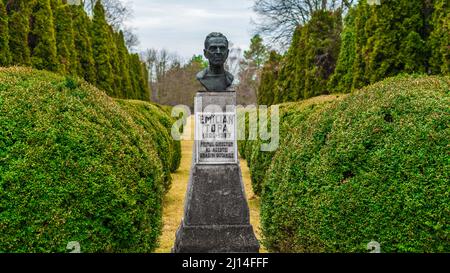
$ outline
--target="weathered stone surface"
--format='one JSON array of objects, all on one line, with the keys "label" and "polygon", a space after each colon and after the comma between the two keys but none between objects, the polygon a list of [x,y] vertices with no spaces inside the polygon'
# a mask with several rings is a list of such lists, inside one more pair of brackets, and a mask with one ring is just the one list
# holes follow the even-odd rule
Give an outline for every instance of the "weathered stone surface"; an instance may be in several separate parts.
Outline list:
[{"label": "weathered stone surface", "polygon": [[190,226],[185,226],[183,222],[177,232],[177,240],[172,251],[176,253],[255,253],[259,252],[259,244],[255,236],[251,225],[227,225]]},{"label": "weathered stone surface", "polygon": [[215,105],[219,107],[219,111],[225,112],[229,112],[233,111],[236,107],[236,92],[234,91],[209,92],[200,91],[195,95],[194,109],[195,113],[202,112],[207,112],[211,109],[210,105]]},{"label": "weathered stone surface", "polygon": [[[241,171],[239,163],[217,164],[196,164],[196,144],[194,144],[193,160],[188,187],[186,195],[184,217],[176,235],[176,241],[172,251],[188,253],[219,252],[259,252],[259,245],[250,222],[249,210],[245,194]],[[212,112],[219,113],[234,111],[236,100],[236,92],[227,92],[199,92],[196,97],[195,104],[195,112]],[[212,110],[207,108],[211,105],[216,105],[218,109]]]},{"label": "weathered stone surface", "polygon": [[249,209],[246,201],[239,164],[227,164],[225,165],[194,165],[191,170],[191,176],[186,198],[191,202],[186,203],[184,223],[187,225],[242,225],[249,224]]}]

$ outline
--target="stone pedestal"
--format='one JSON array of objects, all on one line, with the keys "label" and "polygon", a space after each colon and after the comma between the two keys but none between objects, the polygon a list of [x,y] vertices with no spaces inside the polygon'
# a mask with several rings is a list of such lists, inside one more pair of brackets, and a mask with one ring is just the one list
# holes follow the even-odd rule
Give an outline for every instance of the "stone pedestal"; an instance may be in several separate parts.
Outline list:
[{"label": "stone pedestal", "polygon": [[196,130],[194,145],[193,161],[186,195],[184,216],[176,235],[176,240],[172,251],[179,253],[206,253],[229,252],[259,252],[259,245],[249,220],[249,210],[245,194],[240,166],[237,158],[236,125],[237,121],[235,113],[236,97],[235,92],[198,92],[195,98]]}]

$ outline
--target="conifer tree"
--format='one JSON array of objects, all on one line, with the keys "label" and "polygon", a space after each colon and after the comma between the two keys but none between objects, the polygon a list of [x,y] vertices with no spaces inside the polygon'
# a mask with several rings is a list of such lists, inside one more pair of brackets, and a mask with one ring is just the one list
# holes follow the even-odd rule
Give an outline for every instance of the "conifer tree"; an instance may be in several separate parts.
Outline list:
[{"label": "conifer tree", "polygon": [[430,70],[431,74],[450,74],[450,3],[446,0],[436,0],[432,17],[432,31],[428,43],[431,52],[431,56],[429,60]]},{"label": "conifer tree", "polygon": [[358,5],[358,14],[355,20],[356,33],[357,37],[356,48],[357,55],[354,67],[354,88],[358,88],[368,84],[378,81],[387,77],[396,75],[402,72],[407,72],[411,73],[416,72],[422,73],[426,71],[428,50],[425,45],[426,38],[426,25],[422,1],[418,0],[384,0],[381,5],[374,5],[370,6],[364,1],[360,1]]},{"label": "conifer tree", "polygon": [[11,63],[15,65],[22,65],[26,66],[31,65],[30,52],[28,45],[28,37],[30,29],[29,26],[29,18],[31,10],[30,9],[28,0],[13,0],[8,2],[9,20],[8,31],[9,29],[9,48],[11,55]]},{"label": "conifer tree", "polygon": [[133,53],[129,54],[129,62],[130,78],[132,89],[131,93],[130,93],[128,98],[134,98],[138,97],[139,93],[139,70],[137,65],[137,61],[136,61],[138,58],[137,54],[131,54]]},{"label": "conifer tree", "polygon": [[120,65],[121,60],[119,58],[117,43],[116,38],[116,34],[113,29],[109,24],[108,27],[108,37],[109,43],[108,41],[109,48],[108,48],[112,72],[111,76],[112,80],[112,91],[111,96],[119,98],[121,97],[122,89],[123,88],[122,83],[122,73],[120,69],[121,63]]},{"label": "conifer tree", "polygon": [[366,30],[366,23],[370,20],[375,20],[371,15],[376,7],[375,6],[371,6],[365,1],[360,1],[356,7],[354,23],[355,39],[355,59],[353,65],[351,69],[353,72],[353,79],[352,88],[359,88],[368,84],[369,80],[366,78],[367,72],[367,67],[366,62],[368,53],[367,52],[367,42],[369,37],[375,33],[374,23],[371,28]]},{"label": "conifer tree", "polygon": [[142,77],[143,95],[142,100],[146,101],[150,101],[151,99],[151,91],[149,81],[149,72],[146,63],[141,61],[142,73]]},{"label": "conifer tree", "polygon": [[355,61],[356,55],[356,41],[355,24],[355,20],[356,10],[353,8],[349,10],[349,11],[345,19],[345,25],[343,31],[341,35],[341,44],[340,51],[335,71],[328,84],[328,88],[334,92],[344,93],[348,93],[352,91],[353,77],[353,65]]},{"label": "conifer tree", "polygon": [[112,95],[114,91],[113,89],[114,85],[114,78],[112,74],[113,72],[110,60],[110,49],[109,26],[106,21],[104,8],[100,1],[97,1],[94,8],[94,13],[91,30],[91,37],[93,50],[93,54],[95,62],[96,70],[97,82],[97,86],[105,91],[107,94]]},{"label": "conifer tree", "polygon": [[8,22],[8,18],[6,10],[4,3],[0,0],[0,66],[5,66],[9,65],[11,60],[11,56],[9,50],[9,37]]},{"label": "conifer tree", "polygon": [[274,93],[276,86],[277,80],[278,78],[279,68],[281,57],[276,51],[271,51],[268,60],[265,64],[262,70],[261,75],[261,81],[258,90],[257,95],[257,99],[258,105],[270,105],[274,104]]},{"label": "conifer tree", "polygon": [[56,44],[53,16],[49,0],[39,0],[35,1],[32,10],[29,40],[28,38],[31,55],[31,62],[33,67],[39,69],[43,69],[51,71],[57,71],[58,67]]},{"label": "conifer tree", "polygon": [[137,99],[148,100],[150,99],[150,95],[148,86],[148,82],[146,82],[144,73],[146,73],[145,71],[144,64],[140,61],[139,56],[138,54],[131,54],[130,57],[130,67],[133,89],[132,98]]},{"label": "conifer tree", "polygon": [[73,23],[74,35],[74,43],[76,54],[78,64],[76,66],[77,70],[76,74],[92,84],[96,84],[96,71],[90,34],[91,25],[91,21],[82,6],[72,5],[68,7],[71,11],[71,15]]},{"label": "conifer tree", "polygon": [[118,55],[120,62],[121,86],[120,94],[119,94],[121,98],[129,98],[133,90],[131,81],[130,76],[130,66],[129,62],[128,51],[125,44],[124,36],[122,31],[120,31],[116,36],[116,43],[118,51]]},{"label": "conifer tree", "polygon": [[304,53],[304,45],[299,43],[302,41],[300,40],[302,33],[302,26],[298,26],[294,32],[291,44],[284,58],[282,59],[280,71],[277,83],[274,90],[274,94],[273,103],[275,104],[290,100],[291,101],[295,99],[289,96],[292,94],[291,90],[296,90],[296,86],[294,84],[295,74],[299,74],[299,77],[303,76],[303,71],[298,70],[298,68],[296,60],[303,51]]},{"label": "conifer tree", "polygon": [[58,57],[59,61],[59,69],[60,73],[67,74],[76,75],[78,70],[78,61],[76,52],[75,47],[74,36],[74,32],[70,6],[66,4],[57,7],[55,11],[55,26],[56,30],[57,52]]},{"label": "conifer tree", "polygon": [[332,12],[319,10],[313,13],[309,22],[303,26],[297,28],[294,34],[292,43],[283,62],[283,67],[280,73],[277,90],[279,94],[275,96],[274,103],[304,99],[323,94],[329,93],[327,86],[328,81],[334,70],[339,53],[340,37],[342,26],[340,11]]}]

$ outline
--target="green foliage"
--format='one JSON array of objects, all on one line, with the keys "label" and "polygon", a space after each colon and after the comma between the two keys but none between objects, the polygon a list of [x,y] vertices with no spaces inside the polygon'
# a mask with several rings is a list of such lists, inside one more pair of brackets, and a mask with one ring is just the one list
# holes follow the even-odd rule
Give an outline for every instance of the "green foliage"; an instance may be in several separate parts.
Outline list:
[{"label": "green foliage", "polygon": [[[259,137],[255,140],[249,140],[249,132],[253,130],[255,132],[258,127],[257,123],[250,121],[250,114],[246,114],[246,135],[245,140],[238,141],[238,147],[241,157],[247,160],[248,168],[249,166],[253,192],[257,195],[261,195],[264,186],[265,178],[272,162],[274,156],[277,152],[267,152],[261,150],[261,145],[267,142],[260,139]],[[304,121],[307,116],[329,103],[339,98],[339,95],[327,95],[325,96],[320,96],[302,101],[301,103],[286,103],[278,105],[279,107],[279,117],[281,123],[279,127],[280,139],[280,146],[283,146],[286,141],[290,131],[291,131]],[[270,131],[270,116],[268,116],[268,125]],[[268,115],[270,115],[271,108],[269,108]],[[261,113],[257,112],[258,116]]]},{"label": "green foliage", "polygon": [[108,95],[118,98],[127,98],[145,100],[150,100],[147,68],[139,59],[129,53],[126,47],[123,33],[114,31],[105,19],[105,11],[100,1],[96,1],[93,19],[89,18],[82,5],[68,5],[66,1],[54,0],[39,0],[35,1],[15,0],[9,0],[7,6],[8,18],[2,5],[0,7],[0,65],[17,65],[30,66],[43,70],[56,71],[64,75],[76,75],[82,77],[87,81],[106,91]]},{"label": "green foliage", "polygon": [[204,58],[204,56],[200,54],[201,55],[194,55],[191,59],[189,63],[192,64],[194,63],[198,64],[201,69],[205,69],[209,65],[208,61]]},{"label": "green foliage", "polygon": [[111,96],[120,98],[123,91],[122,80],[122,73],[121,69],[122,67],[121,63],[124,61],[119,59],[119,55],[116,35],[112,27],[108,25],[108,35],[109,43],[108,41],[109,49],[109,54],[112,73],[110,77],[113,83]]},{"label": "green foliage", "polygon": [[[297,99],[295,92],[300,92],[294,81],[296,79],[302,78],[304,75],[303,71],[299,70],[296,64],[296,59],[304,56],[304,46],[301,41],[302,26],[298,26],[294,32],[291,45],[288,50],[282,61],[278,78],[276,86],[273,90],[274,90],[273,99],[273,103],[275,104],[288,101],[293,101]],[[270,96],[268,93],[266,96]]]},{"label": "green foliage", "polygon": [[264,65],[268,58],[268,51],[266,47],[263,43],[263,39],[258,35],[254,35],[256,36],[253,36],[250,42],[250,46],[249,50],[244,51],[244,58],[248,61],[252,62],[255,67],[260,68]]},{"label": "green foliage", "polygon": [[[400,0],[402,1],[384,1],[382,5],[371,7],[370,16],[365,25],[365,29],[373,29],[373,33],[367,37],[367,42],[363,46],[362,53],[365,59],[365,64],[367,69],[364,77],[370,83],[376,82],[386,77],[397,75],[401,72],[424,72],[424,68],[425,64],[423,58],[426,53],[423,46],[424,42],[423,38],[419,34],[423,31],[424,23],[422,13],[422,1]],[[357,87],[359,83],[355,83]]]},{"label": "green foliage", "polygon": [[74,30],[73,25],[70,5],[65,4],[57,7],[55,11],[55,25],[56,33],[57,49],[57,53],[59,61],[59,72],[63,74],[67,74],[76,75],[79,70],[78,65],[79,65],[77,53],[75,45],[74,36]]},{"label": "green foliage", "polygon": [[17,0],[10,3],[8,7],[9,13],[9,22],[15,22],[10,24],[9,25],[9,46],[11,54],[11,63],[17,65],[31,65],[30,50],[28,46],[29,22],[30,7],[28,6],[28,2],[25,0]]},{"label": "green foliage", "polygon": [[105,11],[101,3],[101,1],[97,1],[94,8],[94,14],[91,29],[91,38],[93,50],[93,56],[95,56],[96,76],[97,78],[96,85],[107,92],[107,94],[112,95],[114,91],[114,84],[113,71],[111,63],[110,36],[110,31],[105,16]]},{"label": "green foliage", "polygon": [[148,82],[146,79],[146,75],[149,75],[144,63],[141,62],[138,54],[130,54],[130,62],[131,80],[134,92],[134,96],[139,99],[144,100],[150,100],[150,92]]},{"label": "green foliage", "polygon": [[342,40],[341,48],[335,70],[332,77],[328,83],[328,88],[334,92],[343,93],[348,93],[352,90],[353,78],[353,65],[355,61],[356,55],[356,50],[355,46],[356,42],[355,23],[355,16],[356,10],[352,7],[345,18],[345,22],[343,31],[341,35],[341,42]]},{"label": "green foliage", "polygon": [[164,189],[166,193],[169,190],[171,185],[171,172],[174,172],[179,166],[181,158],[181,149],[180,142],[172,139],[171,132],[171,127],[174,121],[168,114],[157,107],[147,102],[132,100],[124,100],[116,99],[116,102],[128,113],[132,116],[135,123],[141,125],[150,136],[152,143],[156,150],[158,155],[162,162],[164,175]]},{"label": "green foliage", "polygon": [[34,68],[51,71],[57,71],[58,65],[56,43],[53,16],[49,0],[40,0],[33,3],[30,24],[30,33],[28,39],[28,44],[30,48],[31,56],[31,63]]},{"label": "green foliage", "polygon": [[292,43],[283,61],[278,83],[277,94],[274,95],[274,103],[304,99],[323,94],[331,93],[327,87],[328,80],[334,70],[339,53],[340,43],[340,34],[342,26],[341,12],[317,11],[311,15],[310,21],[303,26],[299,26],[294,33]]},{"label": "green foliage", "polygon": [[261,78],[257,94],[257,101],[258,105],[272,105],[274,102],[274,95],[276,91],[279,71],[280,62],[282,57],[275,51],[271,51],[268,60],[264,65],[261,72]]},{"label": "green foliage", "polygon": [[[450,39],[445,25],[446,17],[449,13],[449,8],[443,3],[448,1],[434,1],[435,8],[433,9],[431,1],[405,0],[400,1],[386,0],[380,5],[368,5],[366,1],[359,1],[358,5],[350,11],[346,19],[346,26],[342,35],[343,42],[336,70],[328,86],[338,92],[349,92],[353,89],[362,87],[381,80],[385,78],[403,73],[420,73],[445,74],[445,61],[449,51],[448,46]],[[429,18],[433,18],[432,23]]]},{"label": "green foliage", "polygon": [[8,18],[5,7],[4,3],[0,0],[0,66],[6,66],[10,64],[11,58],[9,46],[9,37],[8,22]]},{"label": "green foliage", "polygon": [[93,56],[92,44],[90,38],[90,31],[92,23],[87,15],[81,6],[72,5],[68,7],[71,10],[71,14],[73,23],[74,35],[74,41],[75,47],[77,54],[78,62],[77,69],[78,67],[77,75],[83,78],[87,81],[93,84],[96,84],[96,73],[95,64]]},{"label": "green foliage", "polygon": [[[259,159],[250,162],[250,169],[265,170],[264,174],[258,174],[262,190],[262,205],[261,209],[264,243],[269,250],[285,252],[366,252],[367,243],[374,240],[380,243],[383,252],[449,252],[450,216],[448,189],[448,140],[450,136],[449,121],[450,77],[398,76],[383,81],[329,103],[292,103],[282,107],[281,141],[279,150],[267,160]],[[258,157],[255,145],[246,154]]]},{"label": "green foliage", "polygon": [[130,72],[129,55],[125,44],[124,37],[122,31],[115,35],[115,41],[117,49],[118,59],[120,60],[119,65],[119,74],[121,75],[120,86],[118,97],[122,98],[126,98],[133,92],[130,76]]},{"label": "green foliage", "polygon": [[433,14],[432,23],[433,30],[431,34],[428,42],[431,49],[430,65],[430,69],[433,74],[443,74],[450,75],[450,3],[446,0],[435,0],[435,10]]},{"label": "green foliage", "polygon": [[0,68],[0,231],[0,249],[5,252],[66,252],[66,244],[71,241],[79,241],[83,252],[150,252],[154,250],[161,230],[162,202],[164,187],[164,166],[158,155],[159,143],[152,138],[154,130],[146,121],[165,132],[167,116],[158,124],[158,118],[166,113],[149,104],[147,113],[145,103],[130,102],[130,106],[135,104],[144,118],[137,120],[133,110],[131,115],[103,92],[79,79],[62,77],[52,73],[24,68]]}]

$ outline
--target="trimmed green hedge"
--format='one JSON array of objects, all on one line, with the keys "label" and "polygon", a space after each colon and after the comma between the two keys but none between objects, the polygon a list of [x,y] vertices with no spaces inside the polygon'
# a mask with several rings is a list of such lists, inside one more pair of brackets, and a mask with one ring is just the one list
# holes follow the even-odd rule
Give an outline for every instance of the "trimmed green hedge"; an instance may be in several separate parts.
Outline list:
[{"label": "trimmed green hedge", "polygon": [[[156,247],[162,224],[162,200],[164,193],[166,162],[158,157],[159,142],[154,140],[153,131],[146,131],[147,123],[138,121],[103,92],[81,80],[59,76],[52,73],[22,68],[0,68],[0,252],[65,252],[69,241],[79,241],[82,252],[150,252]],[[148,106],[155,117],[146,119],[159,128],[164,128],[168,117]],[[158,115],[165,117],[158,126]],[[140,105],[131,101],[129,105]]]},{"label": "trimmed green hedge", "polygon": [[[250,124],[249,119],[249,114],[246,114],[245,118],[246,130],[246,139],[238,142],[238,146],[239,152],[242,158],[246,159],[250,172],[253,192],[257,195],[261,195],[265,178],[276,151],[272,152],[261,151],[261,145],[267,142],[260,139],[259,137],[255,140],[248,140],[248,135],[250,130],[258,125],[254,123]],[[280,126],[280,146],[283,146],[286,141],[290,131],[295,128],[300,123],[310,114],[319,109],[324,105],[344,96],[342,95],[324,95],[301,101],[303,102],[287,103],[279,104]],[[268,116],[268,125],[270,129],[270,109],[269,107]]]},{"label": "trimmed green hedge", "polygon": [[177,170],[180,164],[181,156],[181,146],[179,141],[172,140],[171,131],[172,125],[174,121],[167,113],[156,106],[144,101],[115,99],[116,102],[128,113],[132,116],[135,123],[140,125],[151,135],[151,139],[155,141],[154,145],[158,154],[163,164],[164,176],[164,187],[166,192],[170,189],[171,183],[171,173]]},{"label": "trimmed green hedge", "polygon": [[290,122],[293,129],[282,133],[282,142],[264,176],[261,208],[262,226],[265,246],[271,251],[290,252],[366,252],[367,245],[372,239],[380,243],[382,252],[450,252],[450,174],[449,170],[450,108],[450,77],[400,76],[387,79],[311,111],[299,104],[289,110]]}]

